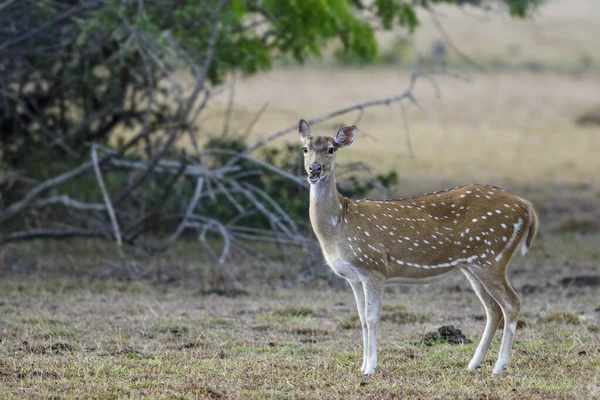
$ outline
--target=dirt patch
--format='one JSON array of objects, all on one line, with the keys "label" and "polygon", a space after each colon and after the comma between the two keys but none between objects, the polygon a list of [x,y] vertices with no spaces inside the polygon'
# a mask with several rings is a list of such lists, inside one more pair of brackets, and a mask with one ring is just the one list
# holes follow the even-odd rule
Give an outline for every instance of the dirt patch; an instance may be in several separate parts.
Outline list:
[{"label": "dirt patch", "polygon": [[524,284],[519,291],[521,294],[526,295],[544,292],[545,288],[541,286],[533,284]]},{"label": "dirt patch", "polygon": [[116,351],[110,353],[111,356],[129,356],[133,358],[151,358],[151,357],[135,349],[131,348],[126,348]]},{"label": "dirt patch", "polygon": [[235,298],[241,296],[248,296],[249,292],[245,290],[236,288],[222,288],[218,289],[213,287],[212,289],[202,290],[199,294],[203,296],[214,295],[226,297],[231,298]]},{"label": "dirt patch", "polygon": [[583,275],[585,276],[566,277],[560,280],[560,284],[563,286],[588,287],[600,286],[600,275]]},{"label": "dirt patch", "polygon": [[253,325],[251,328],[251,329],[262,332],[265,332],[273,329],[273,327],[269,325]]},{"label": "dirt patch", "polygon": [[56,343],[51,346],[50,345],[50,350],[55,353],[59,353],[68,352],[72,351],[72,346],[67,343]]},{"label": "dirt patch", "polygon": [[18,350],[23,351],[30,353],[37,354],[49,354],[47,353],[59,354],[71,352],[73,350],[72,346],[67,343],[56,343],[49,346],[35,346],[31,345],[28,341],[23,341]]},{"label": "dirt patch", "polygon": [[301,335],[320,336],[329,335],[329,331],[326,329],[319,328],[313,327],[308,327],[306,328],[298,328],[294,330],[294,333]]},{"label": "dirt patch", "polygon": [[202,339],[199,339],[199,340],[187,342],[180,347],[180,349],[192,349],[200,347],[204,345],[204,343]]},{"label": "dirt patch", "polygon": [[281,316],[300,317],[304,317],[315,316],[318,314],[310,308],[306,307],[287,307],[285,308],[276,310],[272,313],[275,315]]},{"label": "dirt patch", "polygon": [[222,390],[214,388],[207,387],[199,391],[203,394],[208,398],[214,399],[215,398],[222,398],[226,396],[224,392]]},{"label": "dirt patch", "polygon": [[596,106],[583,112],[576,117],[575,122],[577,125],[584,126],[600,126],[600,105]]},{"label": "dirt patch", "polygon": [[580,322],[579,316],[577,314],[570,312],[566,312],[557,312],[540,318],[540,321],[544,323],[549,323],[554,322],[566,324],[579,324]]},{"label": "dirt patch", "polygon": [[558,224],[556,228],[559,232],[578,233],[585,234],[600,231],[600,224],[596,220],[591,218],[571,217],[567,217]]},{"label": "dirt patch", "polygon": [[456,328],[452,325],[449,326],[444,326],[440,327],[437,331],[427,333],[424,337],[421,343],[423,343],[428,346],[432,346],[436,344],[444,343],[453,344],[469,344],[473,342],[467,338],[463,334],[460,329]]},{"label": "dirt patch", "polygon": [[522,329],[530,326],[531,325],[530,323],[527,319],[519,317],[517,321],[516,329]]},{"label": "dirt patch", "polygon": [[400,310],[395,310],[397,311],[383,312],[380,319],[383,321],[390,321],[397,324],[408,324],[422,322],[427,322],[432,318],[426,314],[417,314],[413,312],[406,311]]},{"label": "dirt patch", "polygon": [[49,371],[28,371],[16,370],[14,371],[0,371],[0,379],[7,378],[12,378],[20,380],[27,378],[44,379],[57,379],[60,377],[56,373]]}]

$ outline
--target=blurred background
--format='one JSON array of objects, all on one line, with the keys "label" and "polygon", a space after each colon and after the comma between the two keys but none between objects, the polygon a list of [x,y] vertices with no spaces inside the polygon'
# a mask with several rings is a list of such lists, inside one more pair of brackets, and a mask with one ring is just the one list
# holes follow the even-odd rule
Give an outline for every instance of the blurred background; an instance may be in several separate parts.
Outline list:
[{"label": "blurred background", "polygon": [[[318,134],[331,135],[343,125],[358,124],[360,133],[357,143],[337,156],[340,191],[353,197],[398,198],[469,183],[495,184],[532,200],[539,210],[543,228],[576,233],[599,232],[598,186],[600,141],[599,56],[594,38],[600,35],[600,8],[590,1],[440,1],[407,3],[388,0],[368,2],[280,2],[208,1],[201,4],[186,2],[89,1],[6,1],[1,3],[0,182],[1,266],[4,271],[45,271],[64,268],[62,261],[41,267],[50,253],[60,257],[80,252],[69,273],[139,279],[157,273],[148,266],[159,265],[168,276],[173,270],[174,256],[187,272],[208,269],[218,277],[232,269],[215,265],[254,263],[267,275],[274,270],[288,279],[326,274],[308,222],[308,196],[297,138],[296,121],[307,118]],[[238,279],[245,273],[238,270],[225,280]]]},{"label": "blurred background", "polygon": [[[0,397],[154,397],[200,398],[257,397],[384,398],[598,398],[600,341],[600,161],[600,3],[592,0],[203,0],[0,0]],[[437,285],[388,287],[380,326],[381,368],[373,380],[357,383],[361,331],[350,289],[326,267],[308,220],[309,194],[298,137],[298,120],[306,118],[315,134],[333,136],[342,126],[357,124],[360,133],[352,146],[336,153],[336,172],[340,193],[355,198],[402,198],[471,183],[490,184],[532,201],[540,217],[540,232],[526,258],[516,256],[507,274],[524,301],[508,380],[491,380],[492,355],[476,380],[465,371],[475,345],[422,347],[424,333],[453,323],[476,343],[485,323],[482,306],[460,273]]]}]

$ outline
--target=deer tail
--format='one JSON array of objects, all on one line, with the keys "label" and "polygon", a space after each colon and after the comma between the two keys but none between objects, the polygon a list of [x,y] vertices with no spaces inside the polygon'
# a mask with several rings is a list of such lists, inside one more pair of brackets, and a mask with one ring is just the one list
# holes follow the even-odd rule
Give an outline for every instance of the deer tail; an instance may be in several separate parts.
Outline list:
[{"label": "deer tail", "polygon": [[524,239],[521,244],[521,252],[524,256],[530,247],[532,242],[536,235],[538,230],[538,217],[534,209],[533,205],[529,202],[528,208],[529,222],[527,235]]}]

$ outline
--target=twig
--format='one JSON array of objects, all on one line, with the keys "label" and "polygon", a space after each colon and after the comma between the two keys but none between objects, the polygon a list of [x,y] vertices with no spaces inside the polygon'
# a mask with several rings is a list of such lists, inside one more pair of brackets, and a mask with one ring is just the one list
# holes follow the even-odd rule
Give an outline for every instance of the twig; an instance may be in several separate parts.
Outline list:
[{"label": "twig", "polygon": [[[3,213],[0,213],[0,226],[7,220],[11,218],[25,209],[38,197],[50,189],[65,182],[83,175],[89,172],[93,167],[92,162],[86,162],[73,169],[39,184],[29,191],[21,200],[7,208]],[[114,153],[109,154],[99,161],[100,166],[112,158],[123,154],[149,133],[146,128],[142,128],[136,135]]]},{"label": "twig", "polygon": [[358,125],[362,119],[362,118],[364,114],[364,108],[361,108],[359,114],[352,125],[358,126]]},{"label": "twig", "polygon": [[182,114],[182,119],[186,119],[192,109],[197,97],[203,88],[210,66],[213,62],[215,50],[219,33],[219,29],[221,21],[220,15],[223,11],[229,2],[229,0],[221,0],[216,10],[215,21],[210,31],[208,46],[202,69],[196,76],[196,83],[193,91],[186,104]]},{"label": "twig", "polygon": [[36,186],[25,195],[25,197],[21,200],[7,208],[4,212],[0,214],[0,224],[27,208],[37,197],[53,187],[79,176],[80,176],[88,172],[92,166],[92,162],[87,162],[70,171],[63,173]]},{"label": "twig", "polygon": [[[215,226],[221,235],[224,241],[224,245],[220,257],[216,257],[216,254],[212,251],[219,264],[223,264],[227,257],[231,248],[231,239],[230,235],[228,231],[219,221],[202,216],[192,216],[193,219],[197,219],[203,221],[205,221],[209,224],[204,225],[200,238],[204,245],[212,250],[212,247],[208,243],[206,239],[206,234],[211,227]],[[195,226],[195,223],[188,223],[188,226]]]},{"label": "twig", "polygon": [[265,102],[261,108],[256,114],[251,122],[246,129],[246,131],[241,136],[241,138],[245,140],[251,132],[253,129],[255,125],[261,117],[263,113],[264,113],[268,106],[268,102]]},{"label": "twig", "polygon": [[186,212],[180,223],[173,234],[169,238],[159,249],[159,251],[163,251],[172,245],[177,238],[181,235],[186,226],[187,221],[192,214],[199,200],[201,195],[204,182],[204,178],[201,177],[197,179],[195,190],[192,198],[188,205]]},{"label": "twig", "polygon": [[129,184],[127,188],[120,192],[116,197],[114,203],[118,206],[140,185],[152,174],[154,170],[159,164],[161,160],[174,145],[180,134],[175,130],[171,132],[167,141],[163,147],[150,161],[147,166],[147,168],[144,172],[137,175],[133,181]]},{"label": "twig", "polygon": [[98,1],[85,4],[85,3],[77,7],[71,8],[66,11],[54,19],[47,22],[34,29],[31,30],[19,37],[7,40],[0,45],[0,51],[7,49],[11,46],[14,46],[22,42],[34,37],[39,34],[43,31],[53,26],[58,22],[65,19],[75,15],[81,11],[90,10],[101,5],[104,1]]},{"label": "twig", "polygon": [[124,230],[131,235],[131,239],[134,240],[144,231],[141,229],[146,221],[157,214],[164,205],[168,199],[169,195],[178,179],[182,176],[187,166],[187,161],[185,158],[181,163],[180,167],[167,184],[164,190],[162,195],[154,207],[147,213],[140,218]]},{"label": "twig", "polygon": [[86,211],[105,211],[106,209],[105,205],[97,203],[89,203],[81,202],[77,200],[71,198],[67,195],[61,195],[44,199],[40,199],[36,201],[33,205],[35,207],[43,207],[56,204],[62,204],[68,207]]},{"label": "twig", "polygon": [[[240,153],[232,150],[220,149],[212,149],[201,152],[201,154],[208,154],[212,153],[219,154],[229,154],[235,156],[232,158],[236,161],[243,158],[269,170],[298,184],[305,187],[307,183],[305,179],[293,175],[270,164],[255,158],[246,154],[246,152]],[[231,168],[231,164],[233,164],[230,160],[224,168]]]},{"label": "twig", "polygon": [[459,57],[466,61],[480,71],[484,71],[485,67],[475,61],[462,52],[454,42],[450,36],[445,30],[436,15],[434,11],[429,7],[425,7],[429,12],[436,27],[443,37],[445,42],[459,55]]},{"label": "twig", "polygon": [[94,169],[98,185],[102,193],[106,208],[109,215],[118,247],[121,248],[122,246],[122,240],[119,225],[109,196],[104,183],[98,161],[98,159],[95,142],[91,144],[91,156]]},{"label": "twig", "polygon": [[230,87],[227,106],[224,116],[223,127],[221,135],[222,138],[226,138],[230,132],[230,124],[235,100],[237,81],[237,71],[233,71],[233,79]]},{"label": "twig", "polygon": [[0,235],[0,244],[18,241],[39,239],[46,238],[67,238],[72,237],[105,238],[106,234],[99,231],[93,231],[82,229],[71,229],[67,230],[55,229],[31,229],[33,230],[11,232],[11,233],[4,235]]},{"label": "twig", "polygon": [[404,104],[401,102],[399,102],[402,112],[403,122],[405,133],[405,140],[408,150],[409,156],[414,159],[415,157],[412,147],[409,127]]},{"label": "twig", "polygon": [[[399,102],[411,96],[417,80],[417,79],[423,75],[419,73],[413,73],[408,87],[401,94],[388,97],[382,99],[369,101],[342,108],[326,114],[314,118],[307,121],[310,124],[316,124],[356,110],[363,110],[367,108],[384,105],[389,105],[396,102]],[[298,128],[297,122],[295,124],[287,128],[281,130],[265,138],[260,140],[246,150],[243,154],[251,153],[252,152],[266,144],[288,133],[296,131]]]}]

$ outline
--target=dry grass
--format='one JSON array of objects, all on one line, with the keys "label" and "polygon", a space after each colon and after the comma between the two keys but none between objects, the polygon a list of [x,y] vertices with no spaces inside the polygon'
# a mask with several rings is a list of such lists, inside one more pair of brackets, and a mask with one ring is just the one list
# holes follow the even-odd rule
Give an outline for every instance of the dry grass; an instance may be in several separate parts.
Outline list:
[{"label": "dry grass", "polygon": [[[447,184],[474,182],[499,184],[568,182],[575,183],[595,181],[600,171],[597,156],[600,152],[599,127],[582,128],[573,123],[579,112],[597,101],[597,89],[600,85],[600,77],[595,75],[576,77],[552,74],[514,73],[475,74],[472,84],[445,78],[439,78],[442,99],[438,101],[428,81],[419,82],[417,96],[426,113],[410,107],[408,117],[416,158],[411,160],[407,155],[401,111],[398,106],[367,110],[359,123],[359,137],[352,147],[338,154],[339,162],[366,161],[378,170],[396,170],[403,181],[422,181],[420,189]],[[251,78],[239,84],[237,90],[238,108],[232,126],[241,132],[266,101],[270,104],[253,131],[252,139],[263,137],[281,128],[294,124],[301,118],[310,118],[338,108],[399,93],[408,83],[409,73],[383,67],[364,69],[284,69]],[[203,128],[210,132],[220,132],[220,123],[223,113],[222,105],[217,101],[207,113]],[[312,128],[318,133],[332,135],[340,124],[355,124],[358,113],[336,119]],[[282,140],[294,142],[297,138],[294,132]]]},{"label": "dry grass", "polygon": [[[518,330],[511,367],[503,377],[491,377],[491,368],[500,340],[494,342],[493,351],[483,369],[473,376],[465,369],[476,345],[426,347],[415,345],[426,332],[447,321],[459,324],[468,337],[475,339],[482,331],[481,308],[473,294],[456,293],[432,287],[429,292],[389,293],[386,301],[425,302],[428,309],[435,309],[435,322],[401,324],[386,320],[382,322],[380,336],[381,364],[375,376],[365,380],[358,371],[360,360],[360,329],[340,329],[340,321],[355,312],[352,297],[348,291],[281,290],[265,294],[256,293],[247,298],[199,297],[188,291],[143,287],[125,292],[111,288],[74,288],[60,292],[49,290],[41,283],[21,287],[14,281],[2,289],[9,296],[3,299],[0,374],[2,397],[33,398],[50,396],[73,397],[238,397],[379,398],[431,397],[444,398],[485,397],[518,398],[586,398],[597,396],[600,389],[597,373],[600,363],[599,335],[583,324],[556,318]],[[305,316],[290,315],[273,318],[273,311],[282,306],[294,307],[298,304],[318,309],[327,304],[327,309]],[[536,313],[526,306],[526,313]]]},{"label": "dry grass", "polygon": [[[365,380],[359,372],[362,341],[350,288],[332,289],[316,281],[309,286],[283,287],[275,280],[248,280],[247,294],[234,297],[201,294],[202,282],[190,281],[184,273],[179,282],[166,284],[158,280],[127,282],[95,278],[95,271],[80,271],[67,277],[57,268],[52,271],[8,272],[8,267],[17,269],[18,264],[6,264],[0,274],[0,398],[80,397],[161,398],[294,398],[597,398],[600,393],[600,319],[597,282],[587,286],[567,283],[566,277],[596,275],[599,234],[567,235],[550,229],[543,231],[527,258],[516,257],[510,272],[512,282],[523,297],[523,306],[509,369],[503,377],[491,377],[491,371],[500,343],[500,331],[484,366],[477,374],[469,374],[465,369],[485,325],[483,308],[460,273],[439,284],[424,286],[391,286],[386,292],[379,338],[381,363],[375,375]],[[440,344],[430,347],[418,344],[425,334],[443,325],[454,325],[475,343],[459,346]],[[29,257],[51,258],[55,264],[72,244],[57,244],[50,250],[45,246],[34,246]],[[211,268],[182,256],[177,264],[184,270]],[[70,261],[87,265],[83,254]],[[4,261],[14,257],[13,249],[4,252]],[[96,250],[106,255],[110,249],[99,246]],[[194,246],[178,248],[186,255]]]}]

